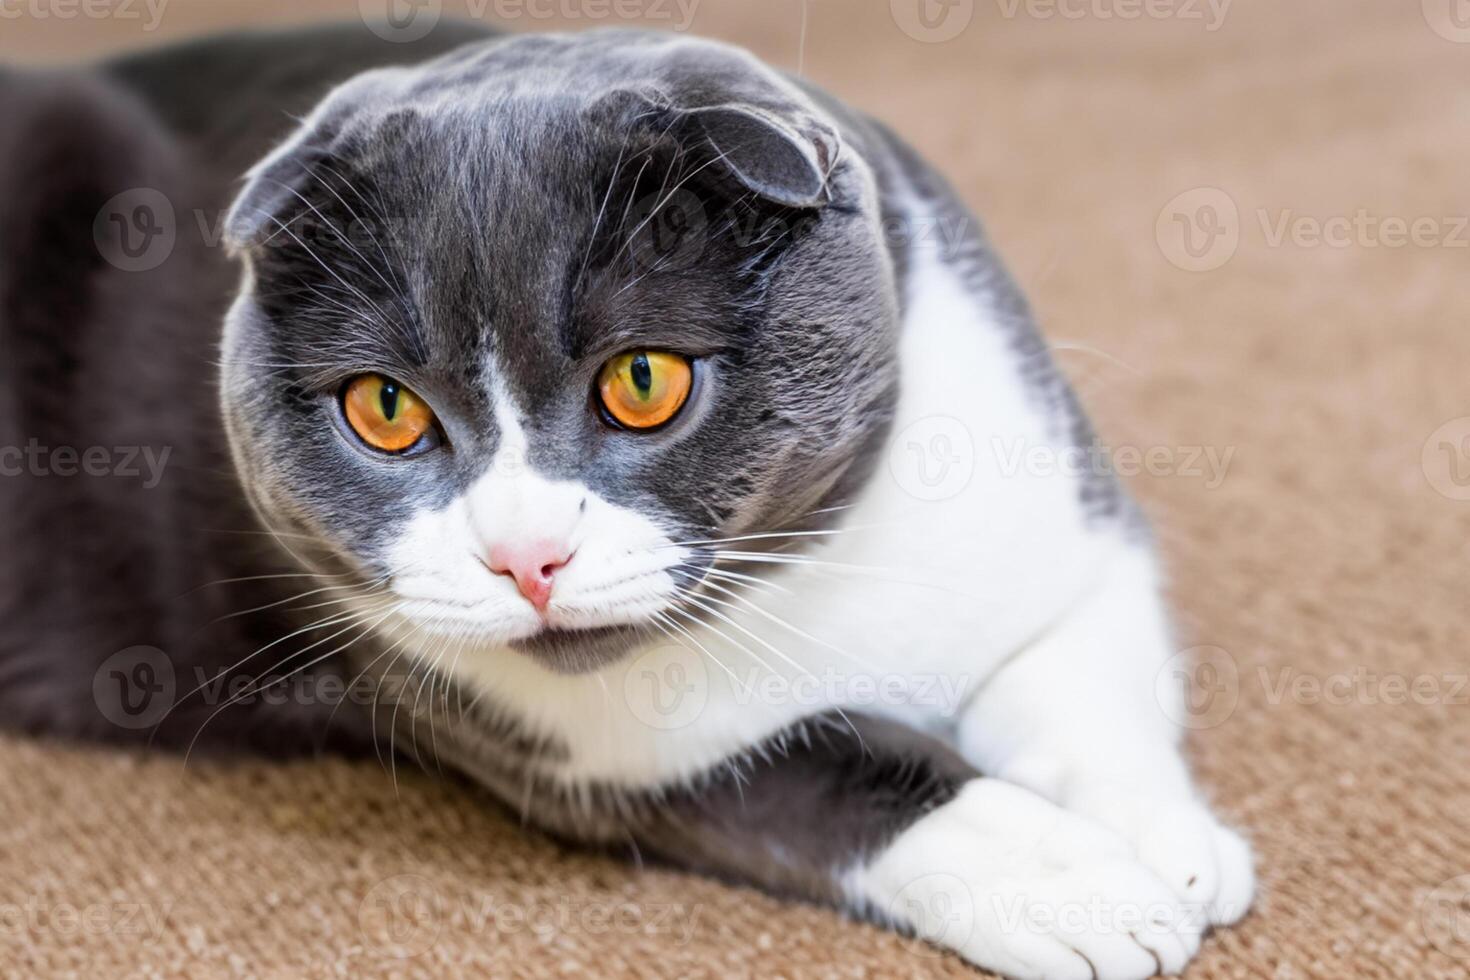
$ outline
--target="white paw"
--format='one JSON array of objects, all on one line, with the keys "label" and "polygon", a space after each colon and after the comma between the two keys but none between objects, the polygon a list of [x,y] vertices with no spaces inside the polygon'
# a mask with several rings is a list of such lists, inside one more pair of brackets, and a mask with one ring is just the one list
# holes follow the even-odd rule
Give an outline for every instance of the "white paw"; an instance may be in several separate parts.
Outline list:
[{"label": "white paw", "polygon": [[1240,835],[1219,823],[1206,807],[1193,799],[1161,798],[1106,786],[1068,800],[1068,807],[1095,820],[1131,842],[1139,859],[1192,906],[1204,908],[1210,925],[1229,925],[1244,917],[1252,902],[1255,888],[1253,859],[1250,847]]},{"label": "white paw", "polygon": [[1137,980],[1179,972],[1197,951],[1206,921],[1134,856],[1131,844],[1095,822],[1060,808],[1025,789],[988,778],[970,782],[956,799],[918,821],[871,863],[848,874],[849,894],[872,910],[987,969],[1026,980]]}]

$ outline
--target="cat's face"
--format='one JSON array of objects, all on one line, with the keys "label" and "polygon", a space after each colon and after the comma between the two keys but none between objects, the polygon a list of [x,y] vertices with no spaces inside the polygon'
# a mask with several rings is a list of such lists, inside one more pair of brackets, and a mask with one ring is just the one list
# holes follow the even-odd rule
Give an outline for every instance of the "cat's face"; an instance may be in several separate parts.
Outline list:
[{"label": "cat's face", "polygon": [[[426,638],[450,638],[477,651],[514,647],[565,671],[596,667],[679,616],[680,595],[704,582],[718,539],[818,526],[864,482],[895,398],[893,278],[880,244],[869,175],[786,89],[725,48],[684,44],[597,35],[584,39],[517,39],[460,53],[426,69],[369,75],[339,90],[288,146],[258,168],[231,222],[249,258],[250,277],[227,326],[223,388],[227,422],[241,478],[266,522],[323,569],[349,576],[365,597],[359,604]],[[610,92],[640,68],[658,96]],[[730,547],[751,550],[783,541],[763,538]]]}]

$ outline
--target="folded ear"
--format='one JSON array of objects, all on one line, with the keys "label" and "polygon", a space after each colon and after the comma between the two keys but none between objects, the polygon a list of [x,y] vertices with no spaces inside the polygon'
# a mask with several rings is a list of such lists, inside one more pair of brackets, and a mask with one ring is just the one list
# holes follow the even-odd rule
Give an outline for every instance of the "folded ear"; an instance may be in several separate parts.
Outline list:
[{"label": "folded ear", "polygon": [[328,152],[317,131],[304,127],[248,171],[244,188],[233,204],[226,219],[224,231],[227,244],[234,249],[247,250],[267,240],[279,231],[286,222],[284,215],[302,207],[298,198],[315,165],[327,158]]},{"label": "folded ear", "polygon": [[236,249],[248,250],[278,233],[286,221],[286,216],[306,207],[301,197],[318,165],[331,159],[334,149],[353,116],[402,74],[396,69],[383,69],[360,75],[334,89],[284,142],[247,172],[244,187],[232,206],[226,220],[224,232],[227,244]]},{"label": "folded ear", "polygon": [[702,39],[654,37],[619,40],[618,57],[625,61],[627,75],[642,80],[622,91],[656,110],[652,124],[663,130],[674,113],[672,133],[687,143],[699,140],[712,149],[723,170],[757,196],[784,206],[811,208],[824,206],[829,199],[829,184],[842,150],[836,124],[828,121],[810,97],[794,83],[739,48]]},{"label": "folded ear", "polygon": [[814,121],[807,121],[804,133],[770,112],[753,105],[730,104],[685,110],[686,117],[698,126],[730,174],[753,193],[769,201],[790,207],[807,208],[820,207],[827,202],[827,179],[837,159],[839,144],[836,132]]}]

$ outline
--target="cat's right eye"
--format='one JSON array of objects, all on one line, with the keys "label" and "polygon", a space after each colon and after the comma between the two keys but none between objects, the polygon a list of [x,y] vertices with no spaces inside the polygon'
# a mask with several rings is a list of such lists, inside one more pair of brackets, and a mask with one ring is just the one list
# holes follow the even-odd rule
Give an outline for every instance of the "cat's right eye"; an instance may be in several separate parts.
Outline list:
[{"label": "cat's right eye", "polygon": [[381,452],[398,455],[405,454],[421,446],[435,434],[435,417],[428,405],[410,390],[392,379],[376,374],[365,374],[352,379],[344,388],[341,397],[343,413],[349,426],[360,440],[370,447]]}]

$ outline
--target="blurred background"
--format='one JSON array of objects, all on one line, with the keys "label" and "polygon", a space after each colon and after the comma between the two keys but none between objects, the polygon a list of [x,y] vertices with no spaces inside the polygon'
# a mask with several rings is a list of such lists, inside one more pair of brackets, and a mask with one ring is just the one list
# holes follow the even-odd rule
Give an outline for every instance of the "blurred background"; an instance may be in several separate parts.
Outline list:
[{"label": "blurred background", "polygon": [[[0,0],[0,62],[52,67],[213,31],[337,19],[396,22],[410,33],[438,16],[484,18],[518,31],[636,25],[729,39],[884,119],[948,174],[988,226],[1107,443],[1158,460],[1125,474],[1154,521],[1171,571],[1181,653],[1214,650],[1190,747],[1224,815],[1256,840],[1264,892],[1245,925],[1213,938],[1191,977],[1467,977],[1470,958],[1470,697],[1464,684],[1470,628],[1470,332],[1470,2],[1463,0],[463,0],[95,0]],[[108,934],[70,948],[25,935],[24,963],[105,975],[181,967],[286,975],[347,970],[534,975],[565,969],[664,975],[833,975],[971,972],[880,931],[707,882],[629,870],[522,837],[512,823],[432,781],[333,762],[283,768],[252,764],[180,774],[177,763],[3,740],[0,755],[0,879],[73,904],[121,893],[167,914],[147,937]],[[446,912],[487,894],[526,903],[634,901],[683,909],[680,934],[495,933]],[[437,904],[431,939],[405,959],[362,916],[368,897],[426,886]],[[1392,698],[1383,679],[1429,680],[1429,698]],[[1346,678],[1345,699],[1321,693]]]}]

